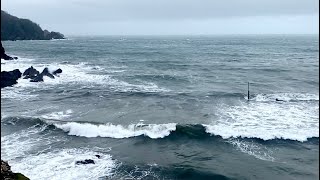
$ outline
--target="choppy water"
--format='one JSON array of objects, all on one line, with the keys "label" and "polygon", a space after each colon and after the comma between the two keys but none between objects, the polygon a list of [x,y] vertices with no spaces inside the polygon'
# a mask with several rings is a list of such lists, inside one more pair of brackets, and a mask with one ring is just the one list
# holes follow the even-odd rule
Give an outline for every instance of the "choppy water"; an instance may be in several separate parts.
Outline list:
[{"label": "choppy water", "polygon": [[[45,78],[43,83],[33,83],[21,78],[14,87],[8,87],[1,90],[1,158],[9,161],[13,170],[20,172],[33,179],[215,179],[319,179],[319,63],[318,36],[279,36],[181,36],[175,37],[171,36],[153,37],[149,36],[129,37],[72,37],[67,40],[2,42],[8,54],[21,57],[16,61],[1,61],[1,70],[12,70],[17,68],[23,71],[31,65],[40,71],[45,67],[52,69],[61,68],[64,72],[56,79]],[[94,159],[97,164],[75,165],[75,160]],[[247,82],[250,82],[251,101],[247,101]],[[94,155],[101,155],[100,159]],[[278,102],[276,98],[283,100]]]}]

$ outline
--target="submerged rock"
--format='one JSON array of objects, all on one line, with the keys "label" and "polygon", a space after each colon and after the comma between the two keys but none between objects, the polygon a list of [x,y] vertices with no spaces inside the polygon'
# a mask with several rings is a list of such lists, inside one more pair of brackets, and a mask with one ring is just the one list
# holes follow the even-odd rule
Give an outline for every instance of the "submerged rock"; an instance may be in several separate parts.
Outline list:
[{"label": "submerged rock", "polygon": [[1,74],[1,88],[8,87],[6,86],[11,86],[17,83],[17,81],[21,76],[22,73],[21,73],[19,69],[16,69],[12,71],[2,71]]},{"label": "submerged rock", "polygon": [[81,164],[95,164],[95,162],[91,159],[87,159],[83,161],[82,160],[80,161],[76,161],[77,166],[78,165]]}]

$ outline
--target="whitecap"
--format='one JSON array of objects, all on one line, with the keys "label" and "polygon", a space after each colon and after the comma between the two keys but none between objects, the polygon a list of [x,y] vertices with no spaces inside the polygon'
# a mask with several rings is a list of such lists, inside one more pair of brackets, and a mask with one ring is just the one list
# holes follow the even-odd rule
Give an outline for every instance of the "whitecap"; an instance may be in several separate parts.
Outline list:
[{"label": "whitecap", "polygon": [[253,98],[250,100],[254,101],[263,102],[274,101],[277,99],[284,101],[310,101],[312,100],[319,101],[319,96],[318,94],[302,93],[274,93],[272,94],[258,94]]},{"label": "whitecap", "polygon": [[98,125],[86,123],[68,122],[69,123],[60,124],[56,123],[54,124],[57,128],[61,129],[66,132],[70,135],[88,137],[98,137],[121,138],[126,138],[138,136],[143,135],[147,136],[153,139],[162,138],[169,135],[171,131],[176,131],[176,123],[160,124],[145,124],[141,123],[137,124],[131,124],[127,126],[108,124],[102,124]]},{"label": "whitecap", "polygon": [[225,139],[234,137],[251,138],[259,138],[264,140],[279,139],[285,139],[301,141],[307,141],[308,138],[319,137],[319,104],[312,102],[288,102],[284,103],[270,102],[259,102],[249,101],[251,102],[240,103],[240,105],[231,106],[223,105],[221,106],[217,115],[219,118],[214,120],[211,124],[204,125],[206,128],[206,132],[211,134],[218,135]]}]

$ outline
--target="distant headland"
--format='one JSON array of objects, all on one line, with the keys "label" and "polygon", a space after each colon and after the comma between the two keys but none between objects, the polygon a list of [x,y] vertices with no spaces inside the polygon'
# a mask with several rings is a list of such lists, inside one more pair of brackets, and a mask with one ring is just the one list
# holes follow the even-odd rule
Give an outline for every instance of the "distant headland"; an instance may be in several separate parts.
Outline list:
[{"label": "distant headland", "polygon": [[42,28],[37,24],[28,19],[24,19],[13,16],[4,11],[1,10],[1,41],[12,40],[42,40],[61,39],[65,39],[64,35],[58,32],[54,32],[54,31],[49,32],[48,30],[42,30]]}]

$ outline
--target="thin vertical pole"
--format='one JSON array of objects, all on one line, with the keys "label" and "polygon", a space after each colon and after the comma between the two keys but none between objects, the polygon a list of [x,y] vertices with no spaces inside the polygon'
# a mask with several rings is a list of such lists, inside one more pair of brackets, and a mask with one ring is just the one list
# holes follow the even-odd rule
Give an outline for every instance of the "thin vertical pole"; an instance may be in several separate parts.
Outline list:
[{"label": "thin vertical pole", "polygon": [[250,98],[249,87],[249,81],[248,83],[248,102]]}]

